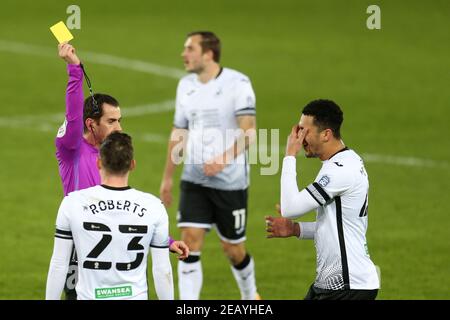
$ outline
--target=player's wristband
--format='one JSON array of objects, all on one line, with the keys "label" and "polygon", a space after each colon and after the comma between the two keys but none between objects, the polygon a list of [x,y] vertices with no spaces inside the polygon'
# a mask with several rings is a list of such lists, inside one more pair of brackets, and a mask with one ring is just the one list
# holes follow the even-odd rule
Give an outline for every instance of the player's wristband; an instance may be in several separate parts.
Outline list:
[{"label": "player's wristband", "polygon": [[169,247],[176,241],[169,236]]}]

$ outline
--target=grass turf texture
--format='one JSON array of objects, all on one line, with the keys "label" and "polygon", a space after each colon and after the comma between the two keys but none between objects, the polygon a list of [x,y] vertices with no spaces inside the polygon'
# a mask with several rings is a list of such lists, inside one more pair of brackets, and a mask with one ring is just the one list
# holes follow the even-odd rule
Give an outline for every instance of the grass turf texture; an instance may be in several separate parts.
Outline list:
[{"label": "grass turf texture", "polygon": [[[450,6],[447,1],[320,1],[246,1],[146,2],[131,0],[122,4],[103,1],[78,1],[81,11],[81,30],[73,30],[75,46],[83,60],[83,50],[142,60],[181,69],[180,53],[187,32],[200,29],[214,30],[223,41],[223,65],[239,70],[250,76],[256,93],[259,128],[280,128],[281,145],[305,103],[316,98],[331,98],[343,107],[345,118],[342,134],[346,144],[360,153],[431,159],[442,164],[434,167],[407,166],[372,162],[365,163],[370,177],[370,200],[368,242],[372,258],[382,269],[382,287],[378,299],[449,299],[450,276],[449,205],[446,201],[449,190],[450,129],[448,125],[450,93],[449,31]],[[0,39],[54,48],[54,58],[38,56],[32,52],[21,54],[0,50],[0,87],[2,142],[0,180],[0,299],[42,299],[52,250],[55,216],[63,194],[54,153],[54,140],[59,124],[39,118],[20,127],[11,125],[10,117],[36,116],[63,112],[66,81],[65,63],[57,57],[55,40],[48,29],[55,22],[66,19],[69,1],[6,1],[0,5]],[[279,175],[260,176],[259,165],[252,166],[249,208],[247,247],[255,259],[258,290],[264,299],[301,299],[315,277],[315,253],[312,241],[265,239],[263,215],[274,213],[273,206],[279,201]],[[175,79],[90,63],[87,67],[96,91],[109,93],[120,101],[122,108],[173,99],[177,83]],[[137,137],[134,141],[138,166],[130,181],[134,187],[158,194],[167,144],[138,138],[148,133],[167,136],[171,128],[173,113],[167,112],[127,118],[123,121],[123,130]],[[239,299],[238,290],[214,232],[208,234],[202,256],[204,271],[203,299]],[[299,186],[306,186],[316,175],[321,162],[299,157]],[[377,3],[381,9],[381,30],[371,31],[366,28],[366,7]],[[180,236],[175,224],[176,205],[169,209],[172,236]],[[152,281],[150,276],[150,297],[155,298]],[[176,281],[176,261],[172,255],[174,275]],[[312,220],[315,214],[309,214],[305,220]]]}]

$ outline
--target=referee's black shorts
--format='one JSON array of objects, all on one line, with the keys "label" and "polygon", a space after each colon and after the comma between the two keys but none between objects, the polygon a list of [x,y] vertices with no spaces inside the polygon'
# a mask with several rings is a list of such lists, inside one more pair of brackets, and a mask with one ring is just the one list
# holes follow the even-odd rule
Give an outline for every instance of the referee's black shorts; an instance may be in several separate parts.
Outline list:
[{"label": "referee's black shorts", "polygon": [[245,241],[246,226],[247,220],[247,205],[248,193],[247,189],[241,190],[220,190],[206,187],[186,181],[181,181],[181,190],[177,223],[177,227],[189,227],[209,229],[215,224],[219,237],[224,241],[230,243],[239,243]]}]

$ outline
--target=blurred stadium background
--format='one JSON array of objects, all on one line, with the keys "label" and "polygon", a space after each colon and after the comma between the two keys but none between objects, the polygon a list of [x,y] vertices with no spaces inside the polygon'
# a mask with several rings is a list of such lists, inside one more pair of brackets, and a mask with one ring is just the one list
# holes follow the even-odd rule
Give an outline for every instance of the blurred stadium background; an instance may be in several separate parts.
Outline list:
[{"label": "blurred stadium background", "polygon": [[[382,287],[378,299],[450,299],[450,276],[449,205],[446,201],[450,193],[450,105],[450,3],[446,1],[300,1],[296,0],[262,1],[136,1],[23,1],[3,0],[0,4],[0,126],[1,130],[0,209],[0,299],[44,299],[47,272],[53,244],[54,223],[62,192],[55,156],[54,138],[63,118],[67,75],[64,62],[57,57],[56,42],[48,27],[67,18],[66,9],[71,3],[81,7],[81,29],[72,31],[75,37],[72,42],[88,69],[95,91],[109,93],[120,101],[124,115],[123,128],[134,137],[138,167],[131,179],[131,186],[158,194],[166,150],[166,140],[172,124],[172,106],[178,76],[183,73],[180,55],[187,31],[202,29],[216,31],[223,43],[222,64],[250,75],[256,93],[258,128],[280,129],[281,146],[305,103],[318,97],[334,99],[343,108],[345,115],[343,130],[344,142],[364,156],[371,182],[368,239],[371,256],[382,272]],[[264,299],[302,299],[315,277],[315,252],[313,243],[294,239],[265,239],[263,215],[274,214],[274,206],[279,200],[279,175],[260,176],[260,165],[253,165],[247,245],[256,262],[258,290]],[[204,269],[203,299],[239,299],[239,293],[215,233],[208,234],[202,257]],[[320,161],[299,158],[299,186],[305,186],[314,178],[320,166]],[[366,7],[375,3],[381,7],[381,30],[368,30]],[[172,236],[180,235],[175,226],[176,205],[169,209]],[[151,299],[155,296],[150,276]],[[314,220],[314,214],[308,214],[306,220]],[[176,262],[173,258],[173,270],[176,278]]]}]

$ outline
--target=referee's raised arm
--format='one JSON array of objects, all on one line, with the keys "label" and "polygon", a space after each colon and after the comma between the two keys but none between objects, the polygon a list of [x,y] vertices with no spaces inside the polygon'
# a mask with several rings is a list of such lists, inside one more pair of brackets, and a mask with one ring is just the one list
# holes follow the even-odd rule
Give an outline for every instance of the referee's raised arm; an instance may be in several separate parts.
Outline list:
[{"label": "referee's raised arm", "polygon": [[56,141],[56,145],[59,151],[65,150],[68,151],[78,148],[81,142],[83,133],[83,103],[84,99],[83,92],[83,73],[78,56],[76,55],[74,47],[68,43],[63,43],[58,46],[59,55],[63,60],[67,62],[67,70],[69,77],[66,92],[66,110],[64,123],[59,129]]}]

